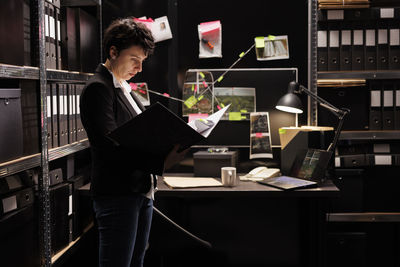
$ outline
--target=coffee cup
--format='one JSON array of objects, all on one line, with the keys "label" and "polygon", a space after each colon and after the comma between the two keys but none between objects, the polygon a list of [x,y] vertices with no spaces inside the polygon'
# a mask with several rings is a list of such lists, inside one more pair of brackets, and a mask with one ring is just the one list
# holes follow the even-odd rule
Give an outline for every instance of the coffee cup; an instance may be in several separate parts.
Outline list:
[{"label": "coffee cup", "polygon": [[236,167],[222,167],[221,170],[221,177],[223,186],[228,187],[232,187],[237,185]]}]

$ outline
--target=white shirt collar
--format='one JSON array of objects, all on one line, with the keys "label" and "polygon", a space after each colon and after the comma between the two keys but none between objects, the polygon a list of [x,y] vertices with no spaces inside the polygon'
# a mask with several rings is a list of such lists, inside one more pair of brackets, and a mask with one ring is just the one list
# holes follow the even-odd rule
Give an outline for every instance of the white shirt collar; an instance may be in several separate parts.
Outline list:
[{"label": "white shirt collar", "polygon": [[[125,94],[129,94],[130,92],[130,85],[124,80],[121,82],[119,82],[111,70],[109,70],[106,66],[106,68],[112,76],[113,79],[113,83],[115,88],[121,88],[122,90]],[[103,66],[105,66],[104,63]]]}]

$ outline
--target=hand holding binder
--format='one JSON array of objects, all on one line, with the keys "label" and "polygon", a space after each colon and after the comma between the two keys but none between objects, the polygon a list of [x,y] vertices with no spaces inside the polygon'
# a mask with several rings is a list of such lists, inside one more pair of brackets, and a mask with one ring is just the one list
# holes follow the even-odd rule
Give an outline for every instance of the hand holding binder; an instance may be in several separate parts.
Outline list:
[{"label": "hand holding binder", "polygon": [[165,158],[168,155],[175,145],[179,145],[178,153],[188,148],[192,145],[208,137],[230,105],[211,115],[206,120],[212,120],[213,124],[209,129],[199,133],[195,125],[194,121],[188,124],[160,103],[156,103],[134,118],[110,133],[108,137],[121,146],[134,149],[139,152],[146,151],[152,154],[161,156]]}]

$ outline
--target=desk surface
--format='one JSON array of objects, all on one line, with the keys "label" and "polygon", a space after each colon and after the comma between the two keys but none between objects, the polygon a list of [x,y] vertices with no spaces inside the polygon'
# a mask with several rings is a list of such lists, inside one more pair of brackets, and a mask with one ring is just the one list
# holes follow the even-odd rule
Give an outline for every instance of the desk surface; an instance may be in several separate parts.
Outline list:
[{"label": "desk surface", "polygon": [[[158,180],[156,196],[172,196],[176,197],[180,196],[189,197],[207,197],[230,196],[234,197],[239,196],[245,196],[288,197],[337,197],[339,194],[339,189],[329,180],[325,181],[321,186],[314,188],[285,191],[250,181],[239,181],[237,186],[233,187],[198,187],[194,188],[172,189],[165,184],[162,178]],[[168,174],[165,176],[182,176],[189,177],[193,174],[175,174]]]}]

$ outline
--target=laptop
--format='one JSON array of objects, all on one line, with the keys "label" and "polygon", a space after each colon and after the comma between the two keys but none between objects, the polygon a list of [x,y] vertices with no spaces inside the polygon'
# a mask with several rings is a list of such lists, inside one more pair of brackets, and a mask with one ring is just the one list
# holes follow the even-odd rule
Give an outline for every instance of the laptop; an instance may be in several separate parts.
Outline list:
[{"label": "laptop", "polygon": [[317,187],[318,182],[293,177],[285,176],[281,176],[277,177],[274,177],[265,179],[257,182],[261,184],[273,187],[284,190],[292,190],[296,189],[305,188]]}]

